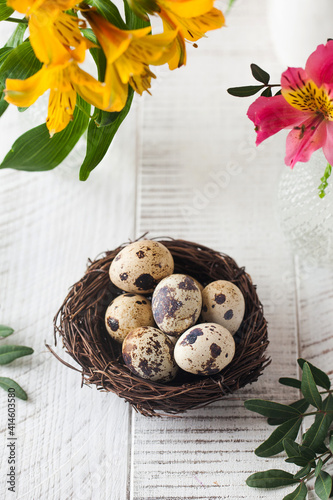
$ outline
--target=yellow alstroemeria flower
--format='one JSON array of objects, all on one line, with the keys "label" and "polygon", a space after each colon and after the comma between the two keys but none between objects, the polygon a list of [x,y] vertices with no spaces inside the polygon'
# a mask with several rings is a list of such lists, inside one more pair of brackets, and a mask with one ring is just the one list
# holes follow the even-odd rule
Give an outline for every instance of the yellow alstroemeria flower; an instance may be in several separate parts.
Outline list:
[{"label": "yellow alstroemeria flower", "polygon": [[186,53],[185,40],[194,42],[203,37],[207,31],[214,30],[224,26],[225,20],[222,12],[213,7],[215,0],[130,0],[131,6],[139,12],[147,8],[149,13],[157,13],[162,19],[165,32],[177,30],[178,32],[176,40],[177,44],[177,50],[173,57],[168,62],[171,70],[186,64]]},{"label": "yellow alstroemeria flower", "polygon": [[62,11],[71,9],[77,2],[73,0],[7,0],[7,5],[19,12],[25,14],[29,21],[30,41],[37,58],[42,62],[46,64],[63,64],[72,59],[82,62],[85,57],[85,51],[94,45],[82,36],[79,27],[85,27],[85,22]]},{"label": "yellow alstroemeria flower", "polygon": [[120,111],[125,105],[128,93],[128,83],[141,95],[150,88],[151,79],[156,77],[150,70],[149,65],[162,65],[174,56],[176,48],[174,43],[177,32],[172,32],[155,35],[149,35],[151,27],[134,30],[122,30],[111,24],[103,17],[91,8],[88,12],[83,12],[94,32],[105,54],[107,62],[105,77],[105,84],[110,93],[110,100],[109,105],[113,111]]},{"label": "yellow alstroemeria flower", "polygon": [[46,90],[50,89],[50,94],[48,108],[48,116],[46,122],[51,137],[56,133],[64,129],[73,118],[73,114],[76,102],[77,93],[86,101],[99,109],[108,110],[108,95],[105,84],[98,81],[80,68],[75,61],[70,61],[64,65],[55,65],[49,66],[45,65],[35,74],[26,80],[10,79],[6,79],[5,100],[10,103],[22,107],[27,107],[33,104]]}]

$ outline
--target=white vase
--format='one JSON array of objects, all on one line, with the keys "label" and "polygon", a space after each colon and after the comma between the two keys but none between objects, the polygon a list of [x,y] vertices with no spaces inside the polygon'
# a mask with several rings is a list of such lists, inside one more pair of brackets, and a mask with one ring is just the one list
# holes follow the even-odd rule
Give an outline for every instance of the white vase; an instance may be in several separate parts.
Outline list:
[{"label": "white vase", "polygon": [[333,0],[268,0],[268,21],[270,29],[272,41],[277,55],[280,61],[283,66],[304,67],[306,61],[308,57],[316,48],[320,44],[325,44],[328,38],[333,38]]},{"label": "white vase", "polygon": [[318,187],[321,182],[320,180],[328,163],[321,150],[314,153],[308,163],[297,163],[293,170],[286,167],[281,177],[279,186],[278,201],[280,219],[283,232],[289,241],[294,252],[304,259],[310,266],[326,266],[333,267],[333,176],[328,179],[329,185],[326,189],[326,197],[320,198],[318,194]]}]

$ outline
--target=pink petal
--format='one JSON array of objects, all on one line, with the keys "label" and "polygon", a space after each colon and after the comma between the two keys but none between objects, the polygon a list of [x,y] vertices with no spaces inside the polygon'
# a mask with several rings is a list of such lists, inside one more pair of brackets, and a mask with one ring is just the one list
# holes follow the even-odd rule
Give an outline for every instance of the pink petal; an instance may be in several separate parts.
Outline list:
[{"label": "pink petal", "polygon": [[308,75],[304,69],[300,68],[289,68],[281,75],[281,85],[283,90],[289,91],[295,91],[305,86],[309,79]]},{"label": "pink petal", "polygon": [[301,111],[289,105],[282,95],[271,97],[260,97],[249,107],[247,115],[254,122],[257,135],[256,145],[259,145],[263,141],[283,129],[292,127],[301,123],[313,114],[311,113]]},{"label": "pink petal", "polygon": [[327,135],[325,144],[323,146],[323,151],[326,158],[328,162],[332,165],[333,165],[333,122],[331,121],[326,123],[326,125]]},{"label": "pink petal", "polygon": [[307,162],[310,158],[313,152],[324,146],[326,142],[327,136],[326,128],[328,122],[320,116],[314,114],[314,117],[310,118],[301,124],[299,129],[294,129],[288,134],[286,144],[286,152],[285,163],[292,168],[298,161]]},{"label": "pink petal", "polygon": [[319,45],[316,50],[309,57],[306,64],[306,71],[309,76],[316,84],[319,88],[323,83],[333,83],[333,41],[328,41],[326,45]]}]

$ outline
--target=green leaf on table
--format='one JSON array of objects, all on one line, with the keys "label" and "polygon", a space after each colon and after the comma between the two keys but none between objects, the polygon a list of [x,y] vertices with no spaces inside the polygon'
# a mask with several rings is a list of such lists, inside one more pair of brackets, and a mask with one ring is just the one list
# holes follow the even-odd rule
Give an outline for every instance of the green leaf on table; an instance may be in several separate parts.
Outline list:
[{"label": "green leaf on table", "polygon": [[322,459],[319,459],[315,468],[315,476],[317,477],[321,470],[323,465],[323,463]]},{"label": "green leaf on table", "polygon": [[279,383],[286,386],[293,387],[299,389],[301,389],[301,381],[297,379],[293,378],[285,377],[283,377],[279,379]]},{"label": "green leaf on table", "polygon": [[[309,404],[305,399],[301,399],[301,400],[294,401],[296,402],[290,404],[289,406],[296,409],[302,414],[308,409],[309,405]],[[285,420],[286,419],[282,419],[271,417],[273,418],[268,418],[267,423],[270,425],[278,425],[282,424]]]},{"label": "green leaf on table", "polygon": [[86,155],[80,170],[80,180],[84,181],[88,179],[91,171],[98,165],[105,155],[119,127],[129,112],[133,97],[133,91],[129,86],[129,93],[125,107],[120,112],[112,113],[108,113],[108,115],[112,115],[112,120],[108,125],[102,126],[98,124],[100,120],[106,119],[105,111],[95,110],[98,114],[95,120],[91,119],[88,129],[87,148]]},{"label": "green leaf on table", "polygon": [[0,0],[0,21],[6,20],[14,11],[13,9],[7,6],[6,0]]},{"label": "green leaf on table", "polygon": [[228,88],[227,91],[230,95],[238,97],[246,97],[254,95],[264,88],[264,84],[260,86],[247,86]]},{"label": "green leaf on table", "polygon": [[303,500],[306,498],[308,491],[306,485],[302,482],[293,492],[287,495],[282,499],[284,500]]},{"label": "green leaf on table", "polygon": [[300,445],[292,440],[287,438],[283,440],[283,447],[288,457],[285,461],[288,463],[293,463],[297,465],[302,467],[306,466],[309,462],[313,462],[316,454],[309,448]]},{"label": "green leaf on table", "polygon": [[322,399],[317,387],[311,370],[308,363],[304,363],[303,368],[303,372],[301,386],[301,390],[304,397],[308,402],[320,410],[322,407]]},{"label": "green leaf on table", "polygon": [[290,419],[294,417],[299,417],[301,413],[297,408],[290,406],[282,404],[264,400],[258,399],[251,399],[246,401],[245,401],[244,405],[246,409],[260,414],[267,417],[279,418],[285,420]]},{"label": "green leaf on table", "polygon": [[297,360],[300,367],[303,369],[305,363],[307,363],[311,370],[315,383],[321,387],[322,387],[327,390],[329,390],[331,386],[331,383],[329,378],[327,374],[321,370],[305,360],[301,358]]},{"label": "green leaf on table", "polygon": [[23,400],[27,400],[28,398],[27,394],[26,393],[15,381],[9,378],[4,377],[0,377],[0,387],[8,391],[8,389],[14,389],[15,391],[15,397],[16,397]]},{"label": "green leaf on table", "polygon": [[330,426],[333,420],[333,398],[331,394],[324,400],[322,409],[316,416],[314,422],[304,435],[302,444],[309,447],[315,452],[319,452],[324,443],[326,437]]},{"label": "green leaf on table", "polygon": [[23,23],[19,23],[16,27],[13,33],[7,42],[6,41],[5,47],[12,48],[16,48],[20,45],[21,45],[23,41],[24,35],[28,27],[28,24]]},{"label": "green leaf on table", "polygon": [[56,133],[51,139],[48,130],[45,124],[36,127],[21,135],[14,143],[1,164],[0,168],[11,168],[19,170],[32,171],[42,171],[51,170],[61,163],[70,152],[78,141],[88,126],[89,119],[90,105],[77,95],[77,104],[74,111],[74,115],[73,119],[63,131]]},{"label": "green leaf on table", "polygon": [[311,466],[312,465],[308,464],[307,465],[299,470],[294,476],[295,479],[299,479],[303,478],[303,477],[308,475],[311,470]]},{"label": "green leaf on table", "polygon": [[0,325],[0,337],[4,338],[10,336],[14,331],[13,329],[9,327],[4,325]]},{"label": "green leaf on table", "polygon": [[246,481],[246,484],[251,487],[260,488],[275,488],[283,486],[288,486],[299,482],[299,480],[295,479],[293,475],[283,470],[276,469],[272,469],[266,471],[255,473],[248,477]]},{"label": "green leaf on table", "polygon": [[330,496],[332,489],[332,479],[330,475],[326,472],[324,471],[320,471],[316,479],[315,484],[315,491],[318,496],[321,500],[327,500]]},{"label": "green leaf on table", "polygon": [[284,439],[289,438],[294,440],[297,436],[302,420],[300,417],[297,417],[292,419],[285,422],[275,429],[268,439],[258,447],[255,451],[255,455],[262,457],[269,457],[277,454],[283,451],[283,443]]},{"label": "green leaf on table", "polygon": [[265,84],[266,85],[268,84],[270,79],[270,75],[256,64],[252,63],[250,66],[253,77],[258,81]]},{"label": "green leaf on table", "polygon": [[32,348],[24,346],[8,345],[3,345],[5,346],[0,346],[0,365],[4,365],[10,363],[17,358],[32,354],[34,352]]},{"label": "green leaf on table", "polygon": [[112,24],[121,29],[126,30],[127,26],[121,16],[118,9],[114,3],[109,0],[87,0],[86,3],[91,6],[96,8],[97,12],[98,12]]}]

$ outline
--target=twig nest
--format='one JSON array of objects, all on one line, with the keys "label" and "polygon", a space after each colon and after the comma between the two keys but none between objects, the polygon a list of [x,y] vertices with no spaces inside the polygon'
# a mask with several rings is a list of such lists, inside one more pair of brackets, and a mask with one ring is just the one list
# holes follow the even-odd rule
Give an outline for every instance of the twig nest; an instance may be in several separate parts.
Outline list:
[{"label": "twig nest", "polygon": [[128,292],[139,293],[151,293],[159,282],[165,277],[173,273],[174,267],[173,257],[167,248],[163,245],[156,241],[146,240],[135,242],[123,248],[112,262],[110,269],[110,279],[120,289]]},{"label": "twig nest", "polygon": [[148,380],[166,383],[174,379],[178,370],[173,354],[174,348],[173,344],[166,335],[157,329],[152,327],[142,327],[134,330],[127,335],[123,343],[122,352],[123,358],[127,367],[136,375]]},{"label": "twig nest", "polygon": [[244,317],[245,309],[245,302],[244,297],[241,291],[236,285],[229,281],[221,280],[217,280],[207,285],[202,292],[203,305],[202,312],[202,317],[204,321],[217,323],[227,328],[232,335],[236,333],[240,326]]},{"label": "twig nest", "polygon": [[[147,416],[160,415],[164,413],[178,414],[193,408],[201,407],[218,400],[257,380],[270,361],[265,352],[268,344],[267,333],[267,326],[263,313],[263,309],[250,276],[229,256],[192,242],[181,240],[164,239],[152,244],[146,240],[116,248],[90,264],[84,276],[73,286],[55,318],[55,338],[59,335],[66,350],[81,367],[82,383],[96,386],[100,390],[114,392],[132,405],[134,409]],[[121,344],[109,334],[105,324],[105,313],[110,303],[119,296],[124,294],[123,281],[119,280],[116,287],[110,280],[109,269],[113,267],[117,256],[123,255],[117,262],[117,266],[133,246],[137,249],[133,256],[133,262],[139,262],[141,257],[135,254],[144,248],[156,248],[165,247],[167,251],[161,250],[167,257],[169,252],[174,262],[174,270],[171,258],[166,257],[168,275],[173,273],[191,276],[205,287],[216,280],[229,281],[239,288],[245,300],[245,310],[243,319],[233,338],[235,345],[235,353],[232,361],[217,373],[205,375],[192,374],[180,368],[173,379],[163,383],[143,377],[144,371],[141,366],[140,376],[130,369],[123,356]],[[130,282],[134,283],[141,274],[151,274],[154,280],[162,280],[167,275],[155,273],[160,268],[157,263],[156,270],[153,266],[129,273]],[[209,350],[216,361],[223,354],[225,345],[218,346]],[[172,338],[160,332],[168,349],[174,349]],[[203,336],[198,336],[193,346],[199,345],[199,341]],[[65,365],[70,367],[69,363],[62,361]]]},{"label": "twig nest", "polygon": [[162,331],[168,335],[177,337],[191,326],[195,324],[198,319],[201,312],[202,302],[202,297],[200,289],[196,281],[189,276],[182,274],[172,274],[161,281],[157,286],[152,297],[152,312],[157,325]]},{"label": "twig nest", "polygon": [[202,323],[194,326],[181,335],[176,344],[174,350],[175,359],[178,366],[187,372],[203,376],[212,375],[218,373],[232,361],[235,353],[235,342],[233,337],[229,331],[221,325],[212,323]]},{"label": "twig nest", "polygon": [[126,293],[115,298],[106,310],[105,319],[105,325],[108,332],[112,338],[121,343],[122,343],[127,334],[138,327],[145,326],[154,326],[155,324],[151,307],[151,301],[146,297],[138,294]]}]

